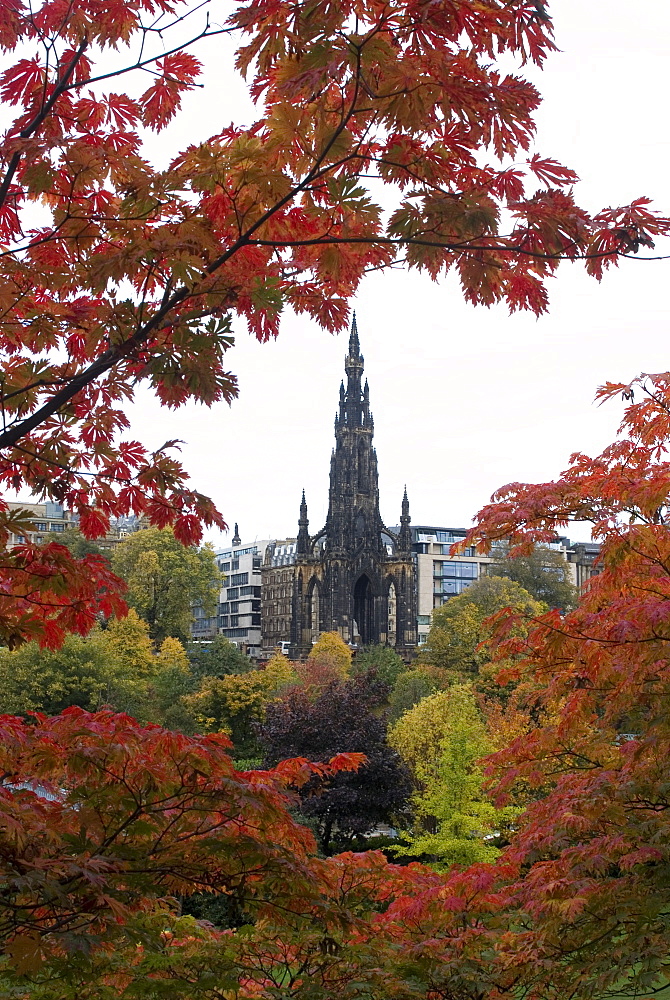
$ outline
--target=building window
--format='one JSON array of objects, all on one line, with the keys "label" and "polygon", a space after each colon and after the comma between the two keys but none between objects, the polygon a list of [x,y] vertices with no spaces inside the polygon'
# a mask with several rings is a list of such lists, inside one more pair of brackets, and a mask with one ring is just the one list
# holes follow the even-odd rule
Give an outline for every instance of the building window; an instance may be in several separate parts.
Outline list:
[{"label": "building window", "polygon": [[240,573],[231,575],[230,583],[235,586],[236,585],[243,585],[248,584],[249,573]]},{"label": "building window", "polygon": [[230,610],[230,606],[228,602],[224,603],[219,604],[219,614],[228,614]]},{"label": "building window", "polygon": [[229,622],[229,619],[227,615],[220,615],[219,618],[219,627],[227,627]]},{"label": "building window", "polygon": [[254,589],[252,586],[244,586],[240,588],[240,596],[252,595]]},{"label": "building window", "polygon": [[434,576],[446,578],[474,580],[478,575],[478,568],[477,563],[462,562],[455,560],[434,561]]},{"label": "building window", "polygon": [[230,638],[246,638],[248,634],[248,629],[244,628],[232,628],[227,630],[227,636]]},{"label": "building window", "polygon": [[64,530],[64,525],[61,523],[56,524],[52,523],[50,526],[50,530],[53,532],[63,532]]},{"label": "building window", "polygon": [[230,624],[232,628],[237,627],[239,624],[239,616],[235,615],[231,615],[230,620]]},{"label": "building window", "polygon": [[43,522],[35,522],[35,527],[37,531],[47,531],[48,529],[47,523]]},{"label": "building window", "polygon": [[227,596],[228,600],[235,599],[239,597],[239,588],[236,587],[232,588],[227,588]]},{"label": "building window", "polygon": [[235,601],[230,604],[230,610],[231,614],[235,614],[239,613],[239,601]]}]

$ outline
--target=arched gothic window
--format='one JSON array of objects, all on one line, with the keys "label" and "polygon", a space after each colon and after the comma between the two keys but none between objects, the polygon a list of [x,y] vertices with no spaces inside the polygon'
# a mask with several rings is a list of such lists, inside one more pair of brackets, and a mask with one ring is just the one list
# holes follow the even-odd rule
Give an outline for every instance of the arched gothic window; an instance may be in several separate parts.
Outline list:
[{"label": "arched gothic window", "polygon": [[387,629],[387,641],[389,645],[396,645],[397,623],[397,598],[395,584],[391,581],[388,589],[387,598],[387,616],[388,620]]}]

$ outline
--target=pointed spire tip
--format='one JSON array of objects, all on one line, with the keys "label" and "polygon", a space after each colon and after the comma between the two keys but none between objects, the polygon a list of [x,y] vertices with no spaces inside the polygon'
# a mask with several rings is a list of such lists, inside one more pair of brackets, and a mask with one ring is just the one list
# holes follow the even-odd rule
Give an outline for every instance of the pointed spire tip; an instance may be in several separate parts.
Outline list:
[{"label": "pointed spire tip", "polygon": [[356,313],[354,309],[353,313],[349,343],[349,354],[353,357],[360,357],[360,347],[358,333]]}]

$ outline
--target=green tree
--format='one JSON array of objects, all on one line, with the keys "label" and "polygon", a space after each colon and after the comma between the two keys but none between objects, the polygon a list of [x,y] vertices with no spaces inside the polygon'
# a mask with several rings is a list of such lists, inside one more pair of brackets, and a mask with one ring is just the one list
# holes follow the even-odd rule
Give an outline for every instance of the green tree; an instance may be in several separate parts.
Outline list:
[{"label": "green tree", "polygon": [[108,639],[108,633],[96,629],[87,637],[71,634],[67,635],[61,648],[57,650],[40,649],[36,643],[29,643],[12,652],[4,648],[0,649],[0,713],[23,715],[37,711],[52,715],[58,714],[71,705],[92,711],[108,704],[118,710],[132,712],[143,692],[143,682],[128,664],[116,655]]},{"label": "green tree", "polygon": [[516,582],[503,577],[485,576],[476,581],[463,593],[448,600],[444,605],[434,610],[431,627],[425,644],[420,653],[420,661],[451,671],[458,678],[472,678],[488,660],[487,652],[476,648],[490,636],[490,630],[485,621],[495,613],[508,607],[530,619],[546,611],[546,605],[536,600]]},{"label": "green tree", "polygon": [[374,673],[378,679],[387,684],[392,688],[399,676],[406,670],[406,666],[401,657],[390,647],[382,645],[365,646],[358,650],[352,662],[351,672],[354,677]]},{"label": "green tree", "polygon": [[438,668],[434,668],[429,665],[420,664],[399,674],[389,697],[389,717],[392,722],[396,721],[415,705],[430,695],[449,686],[449,675]]},{"label": "green tree", "polygon": [[158,654],[155,659],[156,671],[151,687],[156,714],[155,720],[166,728],[193,734],[196,730],[193,717],[183,702],[183,697],[193,692],[197,686],[197,679],[193,673],[184,647],[178,639],[169,637],[163,640]]},{"label": "green tree", "polygon": [[556,608],[564,613],[576,607],[578,595],[576,587],[572,582],[569,564],[562,553],[546,546],[537,545],[530,555],[511,557],[506,547],[499,549],[499,557],[488,566],[489,575],[508,578],[517,583],[536,599],[545,603],[551,608]]},{"label": "green tree", "polygon": [[97,555],[109,560],[109,553],[105,551],[93,541],[84,537],[78,529],[74,528],[67,528],[62,532],[48,532],[44,539],[49,542],[61,544],[66,546],[75,558],[79,559],[87,555]]},{"label": "green tree", "polygon": [[240,651],[238,647],[222,635],[218,635],[210,642],[190,642],[185,647],[193,673],[200,678],[207,676],[220,677],[231,674],[239,674],[251,671],[253,667],[253,663],[247,655]]},{"label": "green tree", "polygon": [[157,646],[169,635],[185,641],[189,640],[193,604],[200,603],[208,615],[214,613],[218,595],[220,575],[210,546],[199,548],[183,546],[175,537],[171,529],[147,528],[134,533],[118,546],[113,555],[113,568],[128,584],[128,603],[147,621],[152,639]]}]

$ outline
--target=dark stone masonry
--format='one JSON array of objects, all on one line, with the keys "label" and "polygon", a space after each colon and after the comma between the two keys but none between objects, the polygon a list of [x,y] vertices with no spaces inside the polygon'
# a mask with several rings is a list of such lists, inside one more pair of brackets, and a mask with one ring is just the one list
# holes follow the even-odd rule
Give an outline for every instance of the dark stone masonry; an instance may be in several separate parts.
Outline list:
[{"label": "dark stone masonry", "polygon": [[411,550],[409,505],[405,491],[401,508],[400,529],[390,530],[383,524],[379,509],[377,458],[373,443],[374,423],[370,409],[368,382],[362,383],[364,364],[354,315],[345,366],[347,385],[341,384],[338,413],[335,422],[336,445],[331,458],[329,508],[326,524],[316,535],[310,535],[304,491],[301,504],[296,556],[293,572],[292,618],[290,637],[293,655],[306,656],[320,632],[337,631],[345,641],[359,645],[386,644],[408,657],[416,644],[416,572]]}]

